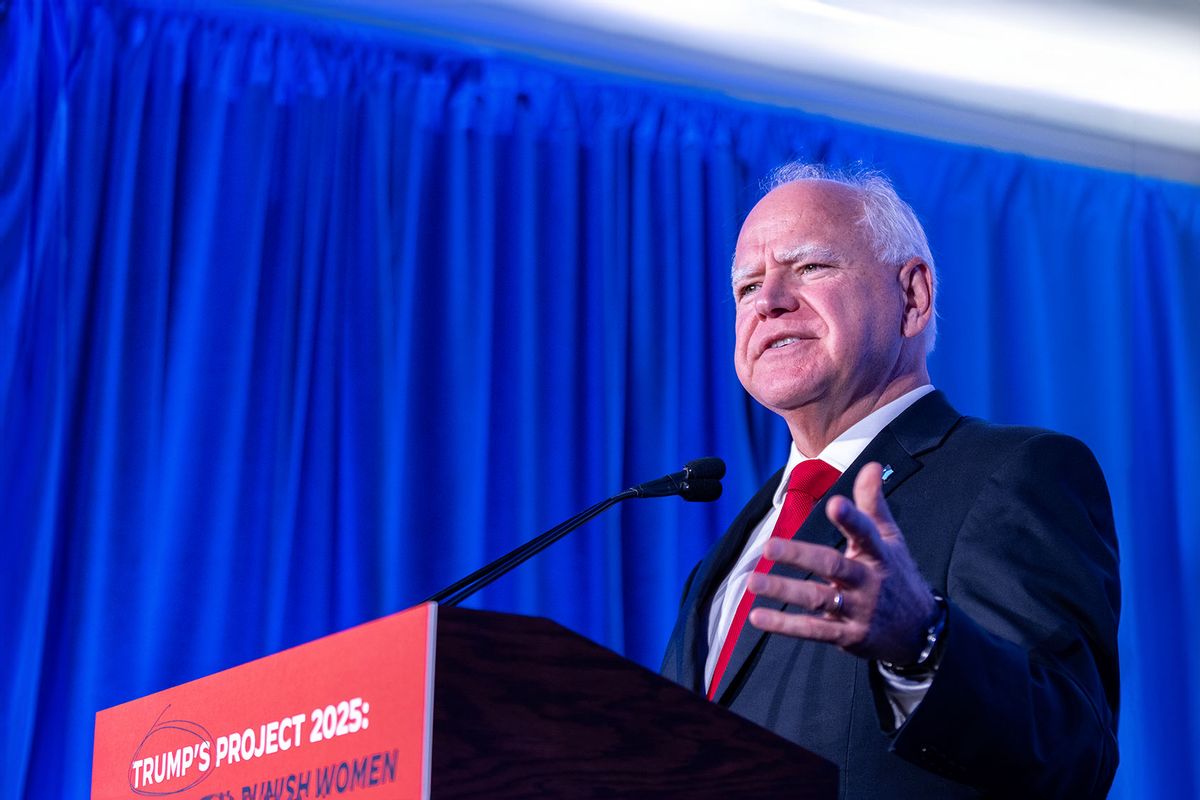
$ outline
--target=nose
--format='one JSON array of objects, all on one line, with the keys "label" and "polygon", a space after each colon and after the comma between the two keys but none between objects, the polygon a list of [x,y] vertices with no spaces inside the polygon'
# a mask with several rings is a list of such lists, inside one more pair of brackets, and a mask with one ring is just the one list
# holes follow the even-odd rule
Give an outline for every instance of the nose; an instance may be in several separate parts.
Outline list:
[{"label": "nose", "polygon": [[761,318],[773,318],[789,312],[795,311],[799,306],[799,301],[792,291],[785,276],[778,271],[768,271],[755,297],[755,311]]}]

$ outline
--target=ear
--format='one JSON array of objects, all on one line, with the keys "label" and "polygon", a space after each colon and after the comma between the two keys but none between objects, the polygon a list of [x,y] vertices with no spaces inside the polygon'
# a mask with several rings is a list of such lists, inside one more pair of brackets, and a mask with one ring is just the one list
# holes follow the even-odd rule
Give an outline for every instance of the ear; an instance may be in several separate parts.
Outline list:
[{"label": "ear", "polygon": [[922,259],[915,257],[904,264],[899,271],[899,281],[904,303],[903,314],[901,322],[901,332],[904,337],[911,338],[918,336],[926,329],[932,320],[934,295],[932,270]]}]

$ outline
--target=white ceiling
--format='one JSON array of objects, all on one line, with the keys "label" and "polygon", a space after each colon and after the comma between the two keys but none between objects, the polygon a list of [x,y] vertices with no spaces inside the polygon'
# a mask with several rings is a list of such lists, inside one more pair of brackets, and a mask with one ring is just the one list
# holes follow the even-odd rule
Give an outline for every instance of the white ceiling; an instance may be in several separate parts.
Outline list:
[{"label": "white ceiling", "polygon": [[436,3],[407,0],[232,0],[235,5],[280,9],[359,22],[387,29],[451,39],[706,88],[867,124],[967,143],[1200,184],[1200,0],[1043,0],[1037,3],[996,0],[751,0],[716,2],[697,0],[464,0]]}]

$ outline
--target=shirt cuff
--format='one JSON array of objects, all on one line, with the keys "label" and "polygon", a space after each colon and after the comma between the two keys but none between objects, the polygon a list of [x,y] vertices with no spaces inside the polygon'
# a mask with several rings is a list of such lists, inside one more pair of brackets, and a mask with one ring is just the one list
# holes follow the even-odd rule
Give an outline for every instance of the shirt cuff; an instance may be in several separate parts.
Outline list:
[{"label": "shirt cuff", "polygon": [[884,692],[893,713],[896,729],[898,729],[916,709],[927,693],[932,683],[934,675],[933,670],[926,676],[914,679],[901,677],[892,673],[876,661],[876,668],[884,681]]}]

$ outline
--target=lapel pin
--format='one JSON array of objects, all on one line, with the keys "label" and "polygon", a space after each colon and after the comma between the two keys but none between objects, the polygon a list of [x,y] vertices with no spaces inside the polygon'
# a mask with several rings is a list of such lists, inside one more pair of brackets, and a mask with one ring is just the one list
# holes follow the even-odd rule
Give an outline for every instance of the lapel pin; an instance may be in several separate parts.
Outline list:
[{"label": "lapel pin", "polygon": [[894,471],[891,465],[888,464],[883,466],[882,473],[882,481],[885,482],[891,477]]}]

